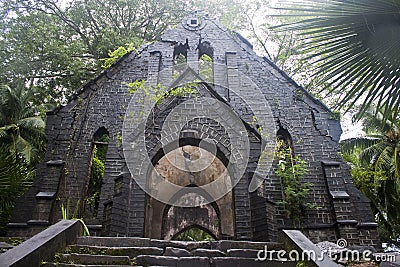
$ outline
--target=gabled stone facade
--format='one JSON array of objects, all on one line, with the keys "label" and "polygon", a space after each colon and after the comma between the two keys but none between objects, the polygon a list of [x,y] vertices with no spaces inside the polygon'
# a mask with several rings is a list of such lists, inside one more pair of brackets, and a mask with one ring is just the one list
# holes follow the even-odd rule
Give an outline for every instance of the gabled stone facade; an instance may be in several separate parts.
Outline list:
[{"label": "gabled stone facade", "polygon": [[[271,122],[266,130],[274,134],[270,139],[285,138],[295,153],[307,162],[309,171],[303,181],[313,183],[306,200],[319,208],[304,208],[301,230],[313,241],[346,239],[349,244],[378,245],[377,229],[368,200],[353,186],[348,167],[340,157],[338,143],[341,132],[340,123],[323,103],[314,98],[267,59],[257,56],[249,43],[239,35],[232,34],[216,21],[200,13],[195,13],[183,19],[181,24],[165,33],[159,42],[146,45],[139,50],[126,55],[74,94],[68,104],[48,113],[46,130],[48,145],[45,162],[39,165],[34,186],[19,200],[9,227],[11,236],[32,234],[61,219],[61,204],[70,203],[71,211],[77,206],[91,228],[106,236],[140,236],[164,239],[173,238],[182,231],[193,226],[199,227],[218,239],[275,241],[280,230],[294,227],[280,204],[283,197],[282,181],[274,172],[278,166],[275,159],[267,172],[259,169],[264,136],[257,124],[257,119],[268,118]],[[164,80],[180,80],[169,84],[171,88],[188,78],[197,80],[196,96],[171,96],[164,99],[152,112],[153,117],[145,119],[144,130],[146,152],[134,153],[126,160],[130,150],[124,152],[123,127],[132,99],[126,83],[143,80],[154,85]],[[143,157],[148,157],[159,173],[167,180],[183,187],[199,187],[217,180],[211,177],[224,175],[224,181],[238,181],[232,190],[220,198],[198,207],[177,207],[163,202],[144,191],[136,178],[145,177],[151,181],[151,174],[141,164]],[[107,145],[107,154],[98,210],[94,218],[89,217],[85,200],[90,190],[89,175],[91,167],[94,147]],[[195,115],[207,113],[217,103],[223,103],[237,118],[226,118],[233,125],[241,121],[244,131],[240,132],[248,139],[248,157],[244,172],[240,177],[234,177],[245,148],[233,142],[227,126],[211,118]],[[196,155],[208,156],[207,146],[201,147],[201,140],[214,143],[216,156],[209,167],[197,173],[180,171],[171,165],[196,159]],[[161,142],[161,131],[169,114],[183,104],[184,108],[179,109],[181,118],[192,117],[182,128],[171,131],[170,141],[179,140],[178,147],[168,149],[168,144]],[[211,76],[204,77],[199,60],[203,54],[212,59]],[[181,56],[187,61],[187,68],[175,76],[174,67]],[[248,192],[256,175],[261,182],[255,191]],[[98,137],[106,133],[110,136],[108,143],[100,141]],[[168,160],[167,155],[175,155],[175,162]],[[196,102],[198,98],[207,98],[207,102]],[[254,88],[262,93],[255,98]],[[162,182],[153,188],[163,188]]]}]

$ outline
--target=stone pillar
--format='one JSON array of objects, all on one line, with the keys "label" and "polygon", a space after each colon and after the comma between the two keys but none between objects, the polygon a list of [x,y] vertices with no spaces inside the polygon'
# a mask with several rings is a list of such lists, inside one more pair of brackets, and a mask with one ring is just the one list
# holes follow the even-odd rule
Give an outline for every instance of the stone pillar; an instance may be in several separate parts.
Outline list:
[{"label": "stone pillar", "polygon": [[226,101],[229,101],[228,96],[228,88],[227,73],[227,69],[225,65],[225,58],[226,60],[225,54],[215,54],[213,58],[213,71],[214,85],[214,89],[221,97],[225,98]]},{"label": "stone pillar", "polygon": [[357,226],[358,222],[355,216],[355,209],[353,205],[350,200],[350,197],[346,190],[341,174],[340,163],[338,162],[323,161],[322,164],[324,171],[325,176],[327,183],[333,210],[334,214],[336,218],[337,227],[339,234],[340,238],[345,238],[349,245],[359,244]]},{"label": "stone pillar", "polygon": [[[253,236],[252,234],[251,223],[250,197],[248,190],[248,179],[252,178],[247,176],[248,175],[244,174],[245,177],[242,178],[234,188],[236,220],[236,238],[239,240],[252,240]],[[235,91],[238,92],[240,84],[236,54],[236,52],[226,52],[227,76],[227,80],[229,88],[234,88]]]},{"label": "stone pillar", "polygon": [[50,161],[46,162],[46,171],[47,169],[46,179],[43,179],[43,182],[39,192],[36,195],[36,206],[32,218],[29,222],[34,224],[36,222],[42,224],[48,224],[53,223],[52,212],[55,209],[60,209],[60,207],[53,206],[56,198],[60,180],[64,173],[64,161],[57,160],[55,161]]},{"label": "stone pillar", "polygon": [[187,61],[188,65],[192,70],[198,74],[199,73],[198,58],[198,50],[196,49],[198,44],[197,41],[198,40],[189,40],[190,43],[189,44],[190,49],[187,52]]}]

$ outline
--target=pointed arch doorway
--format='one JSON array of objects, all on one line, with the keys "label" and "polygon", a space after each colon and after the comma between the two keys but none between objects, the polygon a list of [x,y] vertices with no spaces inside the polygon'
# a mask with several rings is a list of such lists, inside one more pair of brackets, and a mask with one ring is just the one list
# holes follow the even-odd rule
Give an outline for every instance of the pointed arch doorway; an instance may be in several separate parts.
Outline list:
[{"label": "pointed arch doorway", "polygon": [[[203,190],[196,190],[197,193],[193,193],[189,190],[184,190],[193,187],[200,187],[219,179],[229,182],[231,181],[228,170],[221,159],[206,150],[197,146],[186,144],[167,153],[161,157],[155,164],[154,171],[170,182],[182,187],[182,190],[177,192],[172,198],[170,203],[177,203],[194,202],[200,204],[190,207],[184,207],[177,205],[165,204],[146,194],[145,237],[164,239],[167,240],[175,239],[180,233],[192,228],[197,228],[205,232],[215,239],[233,239],[235,236],[235,228],[233,192],[229,192],[219,199],[212,201],[209,194]],[[209,162],[209,166],[198,171],[183,170],[177,167],[183,163],[190,164],[190,160],[203,160]],[[150,173],[149,182],[155,188],[162,186],[152,183],[152,175],[158,175],[155,173]]]},{"label": "pointed arch doorway", "polygon": [[[169,240],[173,239],[182,232],[193,227],[201,229],[211,235],[215,239],[221,239],[221,219],[219,210],[216,202],[211,202],[211,203],[194,207],[183,207],[167,205],[164,209],[162,229],[162,239]],[[185,199],[206,198],[202,195],[185,194],[179,197],[179,192],[176,197],[177,201],[185,201]],[[198,199],[198,202],[203,202],[204,199]],[[203,195],[207,195],[205,191]],[[188,186],[194,186],[193,184]]]}]

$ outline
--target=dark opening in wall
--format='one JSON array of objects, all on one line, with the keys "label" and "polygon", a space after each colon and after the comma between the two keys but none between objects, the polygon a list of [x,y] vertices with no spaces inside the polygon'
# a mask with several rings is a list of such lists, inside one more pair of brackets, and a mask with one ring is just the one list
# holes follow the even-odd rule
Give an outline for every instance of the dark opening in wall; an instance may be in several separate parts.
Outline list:
[{"label": "dark opening in wall", "polygon": [[194,225],[184,229],[174,237],[172,238],[173,240],[186,241],[209,241],[216,240],[216,239],[211,232],[204,228],[203,227]]},{"label": "dark opening in wall", "polygon": [[213,83],[213,49],[210,44],[210,43],[206,41],[204,42],[200,42],[198,46],[199,64],[199,73],[202,78],[207,82],[209,83]]},{"label": "dark opening in wall", "polygon": [[114,196],[116,196],[121,195],[123,186],[123,175],[119,175],[116,179],[115,177],[114,184]]},{"label": "dark opening in wall", "polygon": [[185,44],[179,43],[174,45],[174,49],[173,56],[174,64],[177,64],[177,60],[180,55],[181,55],[185,58],[187,58],[187,54],[189,49],[190,49],[188,42],[188,40],[187,38]]},{"label": "dark opening in wall", "polygon": [[197,48],[199,52],[199,58],[204,55],[204,54],[209,56],[209,57],[213,58],[214,50],[210,43],[207,41],[201,42],[201,39]]},{"label": "dark opening in wall", "polygon": [[93,136],[92,148],[92,152],[91,156],[90,161],[89,177],[87,185],[87,190],[85,196],[85,206],[84,217],[89,219],[97,217],[98,210],[100,197],[100,193],[103,182],[104,172],[109,140],[109,133],[104,127],[100,127]]},{"label": "dark opening in wall", "polygon": [[293,158],[294,156],[293,145],[292,138],[290,134],[285,128],[282,127],[281,126],[277,132],[277,135],[278,149],[282,150],[285,149],[290,149],[291,155]]},{"label": "dark opening in wall", "polygon": [[190,26],[192,27],[194,27],[198,26],[198,19],[191,19],[190,22]]},{"label": "dark opening in wall", "polygon": [[174,47],[173,58],[174,63],[173,72],[174,77],[178,76],[186,69],[187,63],[187,55],[189,48],[188,39],[186,39],[186,43],[184,44],[180,43],[175,45]]}]

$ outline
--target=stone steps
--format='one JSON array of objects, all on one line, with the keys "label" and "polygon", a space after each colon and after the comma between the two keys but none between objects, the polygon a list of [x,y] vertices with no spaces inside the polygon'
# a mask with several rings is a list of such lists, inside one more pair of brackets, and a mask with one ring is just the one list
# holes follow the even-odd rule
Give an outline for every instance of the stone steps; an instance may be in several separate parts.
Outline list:
[{"label": "stone steps", "polygon": [[9,250],[13,248],[24,241],[28,239],[29,238],[23,237],[0,237],[0,254],[4,253]]},{"label": "stone steps", "polygon": [[94,246],[77,245],[73,245],[68,247],[68,253],[77,253],[84,254],[88,253],[100,255],[104,255],[119,256],[123,255],[128,256],[132,258],[136,257],[140,255],[163,255],[164,251],[162,248],[152,247],[116,247]]},{"label": "stone steps", "polygon": [[197,242],[187,241],[172,241],[153,239],[147,238],[125,237],[79,237],[77,241],[77,245],[94,246],[119,247],[156,247],[165,249],[167,247],[182,248],[192,250],[196,248],[215,249],[226,251],[228,249],[255,249],[257,250],[264,249],[266,245],[269,249],[277,250],[282,249],[282,244],[275,242],[263,242],[241,241],[226,240],[210,241],[201,241]]},{"label": "stone steps", "polygon": [[267,261],[257,261],[253,258],[226,257],[214,257],[210,258],[206,257],[181,257],[161,256],[157,256],[143,255],[137,257],[136,262],[137,266],[166,266],[189,267],[249,267],[247,266],[256,267],[296,267],[296,263],[294,262]]},{"label": "stone steps", "polygon": [[112,267],[132,267],[132,265],[90,265],[76,264],[60,263],[56,263],[48,262],[50,263],[45,263],[40,266],[45,267],[105,267],[103,266]]},{"label": "stone steps", "polygon": [[282,249],[282,245],[278,243],[266,242],[233,241],[227,240],[194,242],[172,241],[160,240],[145,238],[124,237],[120,238],[116,237],[79,237],[76,244],[67,247],[63,253],[56,254],[53,262],[43,263],[42,267],[50,267],[57,266],[61,267],[102,266],[151,266],[208,267],[217,267],[234,266],[241,267],[250,266],[254,267],[263,266],[282,266],[286,267],[296,266],[296,262],[281,262],[276,260],[256,261],[258,252],[265,249],[265,245],[270,250],[278,250]]},{"label": "stone steps", "polygon": [[59,254],[57,255],[60,262],[69,263],[89,264],[89,265],[93,264],[112,265],[130,265],[131,261],[129,256],[120,256],[102,255],[84,254],[72,253],[70,254]]}]

